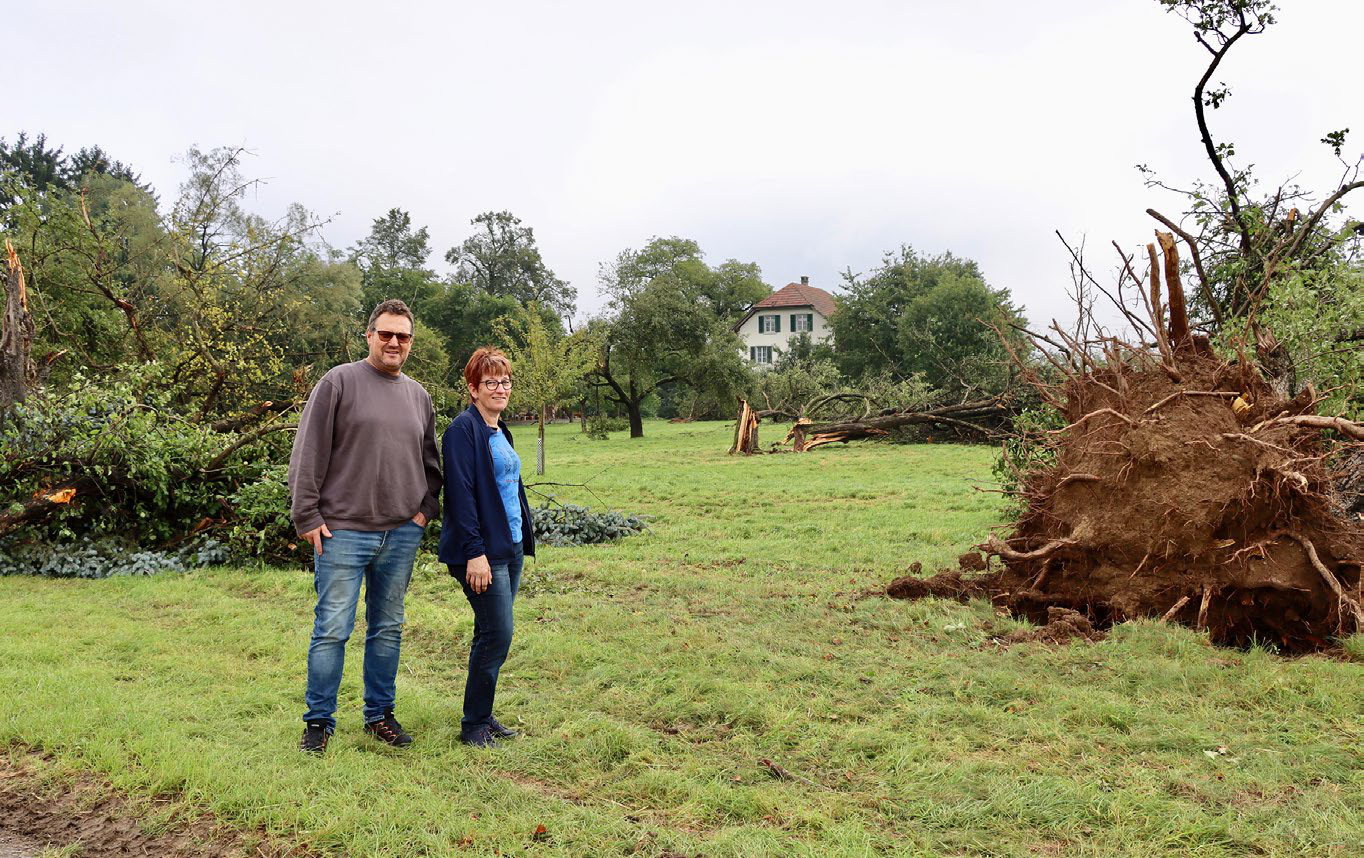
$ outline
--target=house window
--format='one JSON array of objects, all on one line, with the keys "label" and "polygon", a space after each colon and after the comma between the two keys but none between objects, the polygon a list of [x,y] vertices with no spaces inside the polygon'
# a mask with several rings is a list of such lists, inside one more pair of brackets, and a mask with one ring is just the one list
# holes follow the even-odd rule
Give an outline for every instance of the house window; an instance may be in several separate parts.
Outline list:
[{"label": "house window", "polygon": [[813,329],[813,314],[793,314],[791,317],[791,332],[795,333],[804,332],[811,332]]},{"label": "house window", "polygon": [[780,333],[780,315],[760,315],[758,318],[758,333]]},{"label": "house window", "polygon": [[752,346],[750,349],[750,360],[756,364],[770,364],[773,362],[771,346]]}]

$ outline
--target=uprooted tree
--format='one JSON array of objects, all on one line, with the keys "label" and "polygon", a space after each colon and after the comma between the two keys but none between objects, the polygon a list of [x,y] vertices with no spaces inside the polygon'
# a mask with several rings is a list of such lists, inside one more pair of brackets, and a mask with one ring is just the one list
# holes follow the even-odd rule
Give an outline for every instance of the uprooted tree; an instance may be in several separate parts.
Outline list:
[{"label": "uprooted tree", "polygon": [[[1310,385],[1291,399],[1281,396],[1242,349],[1225,361],[1189,328],[1173,235],[1157,233],[1163,252],[1147,245],[1150,268],[1144,327],[1155,334],[1154,343],[1133,343],[1108,333],[1084,310],[1076,327],[1059,350],[1036,343],[1053,363],[1054,380],[1046,380],[1022,363],[1040,395],[1061,413],[1066,424],[1048,437],[1051,464],[1018,474],[1024,510],[1007,536],[993,536],[979,548],[1002,563],[1001,568],[972,584],[1018,615],[1042,623],[1061,610],[1075,610],[1099,625],[1149,615],[1207,630],[1215,642],[1234,644],[1265,641],[1295,651],[1323,648],[1334,638],[1364,629],[1360,576],[1364,560],[1364,522],[1351,519],[1333,490],[1332,457],[1364,441],[1364,425],[1314,410],[1321,400]],[[963,569],[981,566],[978,554],[964,557]],[[1167,301],[1162,301],[1160,274],[1163,260]]]}]

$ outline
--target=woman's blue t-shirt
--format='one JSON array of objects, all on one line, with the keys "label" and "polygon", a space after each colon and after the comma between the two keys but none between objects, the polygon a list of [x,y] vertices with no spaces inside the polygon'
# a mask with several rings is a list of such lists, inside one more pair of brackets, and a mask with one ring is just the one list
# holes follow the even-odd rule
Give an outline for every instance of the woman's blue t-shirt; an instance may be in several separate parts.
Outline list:
[{"label": "woman's blue t-shirt", "polygon": [[489,436],[489,442],[493,463],[494,477],[509,525],[511,541],[516,544],[522,541],[522,520],[518,489],[519,485],[521,464],[519,457],[500,431],[492,431]]}]

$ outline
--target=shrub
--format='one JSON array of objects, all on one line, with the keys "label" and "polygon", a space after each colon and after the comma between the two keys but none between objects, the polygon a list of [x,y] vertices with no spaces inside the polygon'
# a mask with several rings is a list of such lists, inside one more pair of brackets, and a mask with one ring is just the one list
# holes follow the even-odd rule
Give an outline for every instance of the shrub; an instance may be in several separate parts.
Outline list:
[{"label": "shrub", "polygon": [[595,415],[588,418],[587,425],[587,431],[588,437],[597,440],[607,440],[609,432],[618,431],[624,431],[629,429],[629,420],[602,415]]}]

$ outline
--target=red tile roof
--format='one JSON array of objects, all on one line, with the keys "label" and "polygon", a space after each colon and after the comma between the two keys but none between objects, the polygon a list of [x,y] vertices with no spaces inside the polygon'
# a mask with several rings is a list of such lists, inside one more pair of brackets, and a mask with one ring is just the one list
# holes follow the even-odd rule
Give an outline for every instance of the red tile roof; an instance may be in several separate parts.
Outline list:
[{"label": "red tile roof", "polygon": [[824,290],[810,285],[792,282],[756,304],[750,311],[750,315],[754,310],[770,308],[811,306],[826,318],[832,316],[836,308],[833,296]]}]

